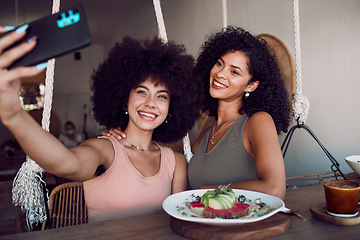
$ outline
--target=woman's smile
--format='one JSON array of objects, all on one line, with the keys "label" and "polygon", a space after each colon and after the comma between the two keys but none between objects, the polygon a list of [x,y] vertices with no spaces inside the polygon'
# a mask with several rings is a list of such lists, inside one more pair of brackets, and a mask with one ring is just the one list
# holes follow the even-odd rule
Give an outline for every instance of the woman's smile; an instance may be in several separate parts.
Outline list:
[{"label": "woman's smile", "polygon": [[224,89],[229,88],[227,86],[214,79],[213,82],[213,84],[212,84],[215,89]]},{"label": "woman's smile", "polygon": [[149,76],[145,81],[141,83],[133,89],[130,93],[128,104],[129,124],[131,125],[133,124],[138,127],[145,130],[153,130],[162,124],[165,120],[168,113],[170,101],[170,95],[168,89],[163,84],[159,84],[155,82]]},{"label": "woman's smile", "polygon": [[142,111],[138,111],[138,113],[140,117],[141,118],[148,121],[154,121],[155,119],[158,115],[154,113],[150,112]]},{"label": "woman's smile", "polygon": [[213,67],[210,72],[210,89],[209,91],[212,97],[223,100],[237,99],[237,100],[241,101],[245,91],[251,91],[248,87],[252,85],[249,82],[251,78],[251,74],[249,72],[248,64],[249,60],[245,53],[238,51],[229,51],[219,58]]}]

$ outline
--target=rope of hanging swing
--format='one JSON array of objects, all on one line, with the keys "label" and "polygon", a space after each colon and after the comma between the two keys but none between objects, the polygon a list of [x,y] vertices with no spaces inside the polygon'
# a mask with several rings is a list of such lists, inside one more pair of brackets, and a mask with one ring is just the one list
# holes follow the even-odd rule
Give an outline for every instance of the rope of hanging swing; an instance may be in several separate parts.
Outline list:
[{"label": "rope of hanging swing", "polygon": [[337,176],[336,172],[339,172],[344,179],[346,179],[344,175],[339,168],[340,164],[336,160],[324,146],[311,129],[305,123],[307,116],[309,112],[309,107],[310,103],[306,97],[302,95],[302,84],[301,67],[300,32],[299,9],[299,0],[293,0],[293,12],[294,30],[295,52],[295,65],[296,87],[296,91],[293,97],[293,101],[292,105],[293,111],[293,117],[297,120],[297,124],[290,129],[287,134],[281,147],[283,153],[283,157],[285,157],[289,144],[295,130],[300,128],[304,129],[311,135],[321,148],[332,163],[331,169],[334,173],[336,180]]}]

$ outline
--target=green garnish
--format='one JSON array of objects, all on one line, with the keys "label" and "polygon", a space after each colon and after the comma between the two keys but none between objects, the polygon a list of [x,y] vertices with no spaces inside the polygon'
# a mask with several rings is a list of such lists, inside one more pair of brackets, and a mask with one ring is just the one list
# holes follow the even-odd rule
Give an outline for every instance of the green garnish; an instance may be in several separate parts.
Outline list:
[{"label": "green garnish", "polygon": [[[233,190],[227,187],[231,184],[227,185],[228,186],[220,185],[219,186],[217,189],[211,190],[210,190],[205,193],[204,194],[201,199],[201,203],[205,205],[205,208],[208,208],[209,206],[209,199],[212,198],[217,198],[218,195],[225,194],[234,194]],[[224,207],[225,209],[225,206]]]}]

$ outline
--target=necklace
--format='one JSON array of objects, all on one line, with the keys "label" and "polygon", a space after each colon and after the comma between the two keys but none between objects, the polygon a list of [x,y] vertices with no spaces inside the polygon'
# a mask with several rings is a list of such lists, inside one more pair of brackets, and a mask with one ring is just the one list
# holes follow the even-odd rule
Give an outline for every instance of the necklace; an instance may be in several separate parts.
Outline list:
[{"label": "necklace", "polygon": [[215,125],[216,127],[217,121],[215,124],[213,128],[212,129],[212,136],[210,140],[210,144],[214,144],[214,138],[225,125],[233,120],[241,114],[238,114],[232,118],[221,125],[219,129],[218,129],[216,133],[214,133]]},{"label": "necklace", "polygon": [[124,138],[131,146],[132,147],[142,151],[146,151],[146,150],[140,147],[133,144],[126,138]]}]

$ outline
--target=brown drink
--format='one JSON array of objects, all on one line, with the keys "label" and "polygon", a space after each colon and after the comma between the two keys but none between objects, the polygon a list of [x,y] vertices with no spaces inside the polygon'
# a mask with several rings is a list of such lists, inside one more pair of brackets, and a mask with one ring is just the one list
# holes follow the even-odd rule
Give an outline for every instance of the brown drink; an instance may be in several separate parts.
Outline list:
[{"label": "brown drink", "polygon": [[355,216],[358,214],[358,208],[360,185],[357,183],[352,181],[346,180],[329,180],[324,183],[325,194],[327,206],[328,213],[332,215],[344,217]]}]

